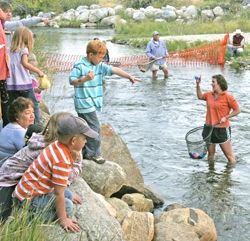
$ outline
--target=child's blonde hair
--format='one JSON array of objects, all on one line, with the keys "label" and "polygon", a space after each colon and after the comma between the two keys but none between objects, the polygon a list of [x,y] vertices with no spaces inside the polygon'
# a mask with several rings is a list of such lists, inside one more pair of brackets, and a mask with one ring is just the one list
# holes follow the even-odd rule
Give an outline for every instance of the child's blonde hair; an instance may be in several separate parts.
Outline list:
[{"label": "child's blonde hair", "polygon": [[31,52],[32,52],[34,40],[33,39],[33,34],[31,30],[30,31],[27,27],[21,26],[23,27],[20,27],[16,30],[15,30],[11,44],[10,51],[12,52],[16,52],[22,49],[23,48],[27,47],[30,53]]},{"label": "child's blonde hair", "polygon": [[58,135],[57,124],[59,119],[63,118],[68,115],[72,115],[68,112],[59,112],[54,114],[53,114],[50,118],[42,134],[44,135],[44,140],[46,144],[47,145],[48,145],[58,139]]},{"label": "child's blonde hair", "polygon": [[95,55],[99,55],[104,54],[102,55],[106,54],[107,50],[107,48],[105,44],[101,40],[97,39],[95,40],[91,40],[88,44],[86,50],[87,55],[91,53]]},{"label": "child's blonde hair", "polygon": [[12,11],[12,5],[9,3],[5,1],[0,1],[0,8],[3,9],[1,10],[5,12],[8,11]]}]

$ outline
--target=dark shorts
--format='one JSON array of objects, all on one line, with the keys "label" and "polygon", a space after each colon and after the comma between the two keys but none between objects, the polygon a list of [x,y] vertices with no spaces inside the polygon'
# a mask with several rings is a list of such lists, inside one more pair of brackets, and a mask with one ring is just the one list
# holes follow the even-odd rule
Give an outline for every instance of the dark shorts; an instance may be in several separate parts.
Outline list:
[{"label": "dark shorts", "polygon": [[[208,142],[211,144],[220,144],[224,143],[229,140],[231,139],[231,127],[227,127],[229,128],[214,128],[212,132],[210,141]],[[204,128],[202,134],[204,140],[209,134],[211,130],[211,126],[204,125]]]}]

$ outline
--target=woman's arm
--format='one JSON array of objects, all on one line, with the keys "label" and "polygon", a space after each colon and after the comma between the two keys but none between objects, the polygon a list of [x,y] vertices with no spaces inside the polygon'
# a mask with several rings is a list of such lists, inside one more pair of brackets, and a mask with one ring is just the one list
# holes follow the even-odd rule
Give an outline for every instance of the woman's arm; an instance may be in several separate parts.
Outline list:
[{"label": "woman's arm", "polygon": [[203,94],[200,87],[201,78],[200,77],[196,77],[196,90],[197,98],[201,100],[203,99]]},{"label": "woman's arm", "polygon": [[4,25],[5,29],[9,31],[13,31],[17,29],[18,27],[23,26],[30,27],[35,25],[41,22],[44,22],[46,24],[47,21],[49,21],[45,18],[39,17],[33,17],[25,19],[10,21],[6,21]]}]

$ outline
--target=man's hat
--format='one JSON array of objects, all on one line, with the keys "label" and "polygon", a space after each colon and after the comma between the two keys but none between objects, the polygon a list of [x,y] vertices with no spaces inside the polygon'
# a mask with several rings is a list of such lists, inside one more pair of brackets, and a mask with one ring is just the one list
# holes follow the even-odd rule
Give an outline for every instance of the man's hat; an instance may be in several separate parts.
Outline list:
[{"label": "man's hat", "polygon": [[240,29],[236,29],[234,33],[235,34],[242,34],[242,31]]},{"label": "man's hat", "polygon": [[152,35],[152,36],[159,35],[159,32],[158,31],[154,31]]}]

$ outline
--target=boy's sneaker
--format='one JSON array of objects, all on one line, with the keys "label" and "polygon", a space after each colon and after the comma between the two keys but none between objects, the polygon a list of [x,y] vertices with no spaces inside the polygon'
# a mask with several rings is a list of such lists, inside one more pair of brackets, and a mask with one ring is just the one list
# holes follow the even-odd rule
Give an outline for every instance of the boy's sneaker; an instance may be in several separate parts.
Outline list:
[{"label": "boy's sneaker", "polygon": [[101,164],[105,163],[105,159],[101,156],[93,156],[89,157],[84,157],[89,160],[93,160],[95,162],[99,164]]}]

